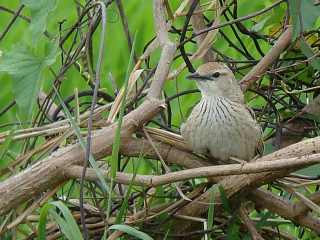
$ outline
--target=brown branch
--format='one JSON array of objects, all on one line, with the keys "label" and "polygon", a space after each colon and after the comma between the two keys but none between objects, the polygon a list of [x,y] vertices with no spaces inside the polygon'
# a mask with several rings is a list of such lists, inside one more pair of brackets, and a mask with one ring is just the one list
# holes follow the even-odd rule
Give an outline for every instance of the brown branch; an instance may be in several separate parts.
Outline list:
[{"label": "brown branch", "polygon": [[[225,178],[221,178],[219,184],[224,190],[228,198],[231,198],[237,195],[245,194],[260,186],[272,181],[278,178],[285,176],[290,172],[294,171],[296,169],[288,169],[284,168],[283,170],[270,172],[246,175],[234,176],[229,177]],[[284,157],[299,157],[306,156],[317,153],[320,153],[320,137],[308,139],[285,148],[265,156],[256,161],[271,161],[276,159],[280,159]],[[190,203],[176,213],[180,215],[195,216],[200,216],[208,211],[208,205],[199,204],[199,202],[209,202],[210,198],[210,192],[205,192],[195,201]],[[181,223],[182,220],[176,219],[174,224],[177,224],[177,226],[185,226],[178,229],[183,231],[191,225],[185,223]],[[217,194],[215,198],[215,202],[221,202],[220,195],[221,194]]]},{"label": "brown branch", "polygon": [[[197,33],[206,28],[204,21],[203,14],[193,14],[191,18],[191,23],[193,27],[193,32],[196,33]],[[204,62],[210,62],[215,61],[215,57],[213,52],[210,48],[202,58]],[[196,37],[195,38],[197,42],[198,46],[200,46],[202,41],[204,40],[206,36],[204,34]],[[197,6],[196,10],[199,9],[199,6]]]},{"label": "brown branch", "polygon": [[[53,153],[48,157],[25,170],[12,177],[11,177],[0,183],[0,214],[3,214],[21,203],[33,198],[42,192],[46,191],[53,188],[67,179],[61,174],[63,169],[69,166],[82,164],[84,160],[84,151],[80,145],[81,144],[74,144],[57,151]],[[121,135],[122,138],[125,138],[151,118],[158,113],[162,103],[161,101],[155,99],[153,100],[147,100],[137,109],[128,114],[124,119]],[[92,138],[92,153],[95,158],[99,159],[107,155],[105,153],[110,153],[114,139],[116,125],[114,124],[109,127],[104,128],[96,132]]]},{"label": "brown branch", "polygon": [[268,209],[268,210],[273,212],[302,226],[305,226],[311,229],[320,235],[320,219],[307,214],[297,215],[294,209],[295,205],[282,198],[271,194],[263,190],[254,190],[249,196],[250,200],[254,201],[257,207],[264,208]]},{"label": "brown branch", "polygon": [[245,205],[243,204],[242,204],[239,210],[239,214],[241,219],[246,226],[249,231],[250,235],[251,235],[251,239],[256,240],[264,240],[264,239],[259,233],[257,230],[253,221],[252,222],[249,216],[248,217],[249,213],[247,210]]},{"label": "brown branch", "polygon": [[288,27],[285,31],[270,50],[259,62],[254,68],[252,68],[250,72],[240,81],[241,88],[244,92],[245,91],[250,87],[250,85],[262,77],[272,63],[277,60],[280,55],[289,45],[291,43],[292,27]]},{"label": "brown branch", "polygon": [[[168,144],[153,140],[156,147],[161,155],[168,164],[175,164],[189,169],[192,168],[197,168],[206,166],[210,166],[211,164],[203,159],[193,154],[176,148],[169,144]],[[121,149],[121,153],[127,156],[137,157],[142,153],[145,158],[158,159],[158,157],[156,153],[152,147],[147,140],[141,139],[133,139],[128,141],[124,144],[122,144]]]},{"label": "brown branch", "polygon": [[[304,215],[311,209],[302,201],[301,201],[294,203],[292,206],[293,213],[292,214],[293,216],[298,217],[302,215]],[[308,195],[308,199],[314,203],[319,205],[320,203],[320,191],[314,193],[309,196]]]},{"label": "brown branch", "polygon": [[[318,146],[320,139],[316,138],[314,144],[310,144],[306,145],[302,142],[295,145],[281,150],[269,156],[269,161],[273,157],[276,159],[283,158],[288,156],[292,157],[297,156],[302,156],[314,153],[312,150],[313,146]],[[190,163],[196,163],[200,159],[192,161],[192,156],[185,152],[180,151],[174,148],[171,148],[170,153],[166,159],[166,161],[170,163],[178,157],[182,160],[182,162],[178,161],[180,166],[181,164],[188,169],[190,165],[188,163],[184,165],[183,159],[189,159],[191,156]],[[301,202],[295,203],[290,211],[293,210],[290,214],[293,216],[303,215],[303,214],[310,209]],[[161,143],[157,143],[157,147],[161,154],[165,156],[168,149],[168,145]],[[310,228],[315,225],[317,219],[307,217],[301,222],[308,224],[306,225]],[[272,209],[272,203],[266,205],[266,206],[262,203],[266,202],[260,198],[256,202],[254,199],[254,195],[252,198],[250,191],[249,193],[250,199],[259,204],[263,207]],[[320,193],[319,192],[312,194],[309,198],[310,200],[317,204],[320,202]],[[287,206],[283,206],[285,210],[281,211],[281,209],[278,211],[276,213],[286,219],[289,214],[282,214],[283,211],[289,211]],[[156,157],[155,154],[148,150],[145,144],[143,152],[148,152],[149,157]],[[271,198],[278,198],[270,192],[266,192],[265,197],[266,199]],[[137,144],[138,149],[141,149],[142,142]],[[273,205],[278,205],[280,209],[281,207],[275,201]],[[130,146],[131,150],[136,149],[135,147]],[[203,162],[202,164],[206,165],[207,163]],[[319,152],[319,147],[318,149],[314,149]],[[242,180],[243,182],[247,182],[246,180]],[[135,143],[132,140],[131,143]],[[296,149],[295,146],[299,146]],[[255,190],[256,192],[261,190]]]},{"label": "brown branch", "polygon": [[161,52],[161,56],[156,70],[154,79],[157,79],[151,83],[151,86],[147,96],[147,98],[159,98],[160,96],[162,87],[167,77],[168,73],[167,71],[163,71],[163,69],[169,70],[170,65],[173,59],[176,48],[175,44],[171,42],[168,36],[166,21],[165,16],[165,10],[161,0],[155,0],[153,5],[155,24],[155,28],[157,33],[157,37],[161,46],[163,47],[163,51]]},{"label": "brown branch", "polygon": [[[125,173],[118,172],[114,182],[125,184],[130,184],[148,187],[154,187],[166,184],[198,178],[210,177],[225,176],[246,174],[280,170],[284,168],[291,169],[303,166],[304,167],[320,162],[320,154],[314,154],[309,156],[299,157],[269,161],[264,161],[252,162],[241,164],[232,164],[216,166],[209,166],[184,170],[173,172],[169,172],[160,176],[144,175],[136,175]],[[81,175],[81,171],[82,167],[72,166],[72,167],[65,169],[65,175],[71,178],[79,178]],[[88,173],[85,179],[97,182],[98,178],[94,169],[88,169]],[[104,172],[103,176],[109,176],[109,172]],[[160,153],[156,155],[160,158],[161,154]]]}]

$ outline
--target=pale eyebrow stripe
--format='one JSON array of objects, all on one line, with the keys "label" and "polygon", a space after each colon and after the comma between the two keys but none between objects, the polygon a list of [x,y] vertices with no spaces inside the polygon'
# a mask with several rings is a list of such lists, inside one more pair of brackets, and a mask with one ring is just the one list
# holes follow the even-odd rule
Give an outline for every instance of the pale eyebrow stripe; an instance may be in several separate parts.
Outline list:
[{"label": "pale eyebrow stripe", "polygon": [[223,75],[226,75],[230,72],[226,71],[222,70],[223,71],[218,71],[219,73]]}]

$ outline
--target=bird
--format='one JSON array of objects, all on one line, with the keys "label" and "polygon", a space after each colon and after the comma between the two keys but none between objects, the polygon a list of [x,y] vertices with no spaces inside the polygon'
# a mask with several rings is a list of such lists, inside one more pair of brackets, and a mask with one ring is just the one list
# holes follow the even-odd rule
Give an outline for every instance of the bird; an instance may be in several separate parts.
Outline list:
[{"label": "bird", "polygon": [[249,108],[244,104],[244,96],[236,79],[233,73],[228,66],[220,62],[208,62],[198,67],[198,69],[186,78],[195,80],[198,88],[202,96],[200,101],[192,110],[186,122],[181,125],[181,134],[187,145],[194,152],[201,155],[210,156],[222,163],[246,162],[252,160],[261,149],[262,137],[262,131]]}]

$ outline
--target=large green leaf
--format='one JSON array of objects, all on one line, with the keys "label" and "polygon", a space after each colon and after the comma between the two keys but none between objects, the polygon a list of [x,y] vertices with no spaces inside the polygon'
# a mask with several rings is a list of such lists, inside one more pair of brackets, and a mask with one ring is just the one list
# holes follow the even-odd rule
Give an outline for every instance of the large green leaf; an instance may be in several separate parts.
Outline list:
[{"label": "large green leaf", "polygon": [[320,8],[319,6],[314,5],[314,1],[312,0],[290,0],[289,3],[289,8],[290,16],[292,17],[293,31],[292,38],[295,39],[298,37],[301,32],[309,30],[313,27],[315,22],[319,16]]},{"label": "large green leaf", "polygon": [[37,53],[30,48],[25,45],[19,46],[14,47],[10,52],[4,54],[3,60],[0,63],[0,72],[6,72],[12,76],[13,80],[12,88],[15,99],[19,108],[19,111],[23,119],[30,116],[38,93],[42,82],[42,74],[44,69],[55,62],[56,57],[58,53],[58,49],[57,44],[49,44],[47,50],[42,53]]},{"label": "large green leaf", "polygon": [[30,28],[32,32],[33,36],[33,39],[35,42],[46,29],[48,20],[48,17],[49,13],[55,10],[57,4],[57,0],[21,0],[21,3],[25,5],[30,9],[31,15],[31,21]]}]

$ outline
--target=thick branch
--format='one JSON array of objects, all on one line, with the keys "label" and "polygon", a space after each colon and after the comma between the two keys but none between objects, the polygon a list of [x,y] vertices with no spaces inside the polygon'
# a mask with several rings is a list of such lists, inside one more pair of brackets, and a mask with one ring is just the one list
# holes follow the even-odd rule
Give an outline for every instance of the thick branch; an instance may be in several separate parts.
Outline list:
[{"label": "thick branch", "polygon": [[[52,153],[49,157],[37,163],[16,175],[6,180],[0,184],[0,215],[3,214],[11,209],[43,192],[53,188],[58,185],[67,180],[63,175],[62,170],[69,166],[82,164],[84,160],[84,151],[79,144],[74,144]],[[122,129],[121,136],[125,138],[129,135],[131,135],[134,130],[141,126],[158,113],[162,102],[158,100],[147,100],[137,109],[133,111],[125,117]],[[99,159],[107,155],[105,153],[110,153],[114,139],[115,129],[116,125],[114,124],[109,127],[104,128],[96,132],[92,138],[92,153],[95,158]]]},{"label": "thick branch", "polygon": [[[246,193],[258,187],[274,180],[281,177],[285,176],[295,169],[290,169],[284,168],[283,170],[279,171],[270,172],[246,175],[234,176],[229,177],[221,179],[219,183],[221,187],[225,190],[226,196],[229,198]],[[256,161],[270,161],[287,157],[301,157],[306,156],[317,153],[320,153],[320,137],[310,139],[297,143],[268,155],[261,158]],[[195,201],[188,204],[183,208],[176,213],[180,215],[195,216],[200,216],[208,211],[208,205],[199,204],[198,202],[209,202],[210,198],[210,192],[205,192]],[[220,194],[216,194],[215,202],[220,202]],[[176,220],[176,224],[181,225],[180,220]],[[188,227],[188,224],[183,223],[183,226]],[[182,231],[186,228],[183,228]]]}]

